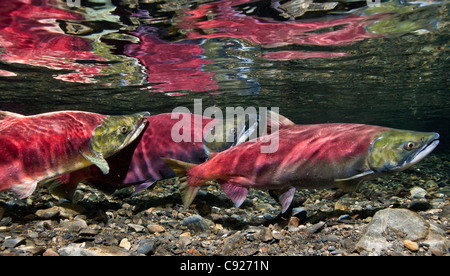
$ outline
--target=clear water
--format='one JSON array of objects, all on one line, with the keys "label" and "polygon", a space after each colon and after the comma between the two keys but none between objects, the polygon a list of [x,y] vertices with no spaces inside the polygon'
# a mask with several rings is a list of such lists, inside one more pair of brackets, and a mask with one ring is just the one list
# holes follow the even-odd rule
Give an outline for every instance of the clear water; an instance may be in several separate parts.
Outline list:
[{"label": "clear water", "polygon": [[214,105],[220,107],[279,107],[279,112],[297,123],[357,122],[414,130],[439,132],[442,137],[438,150],[449,150],[450,93],[449,88],[449,1],[388,1],[369,7],[365,1],[345,0],[340,2],[295,0],[287,1],[251,1],[245,0],[199,1],[177,0],[160,1],[92,0],[9,0],[0,2],[0,109],[27,114],[69,109],[82,110],[107,114],[123,114],[146,110],[154,114],[170,112],[177,106],[185,106],[193,110],[194,99],[202,99],[203,108]]}]

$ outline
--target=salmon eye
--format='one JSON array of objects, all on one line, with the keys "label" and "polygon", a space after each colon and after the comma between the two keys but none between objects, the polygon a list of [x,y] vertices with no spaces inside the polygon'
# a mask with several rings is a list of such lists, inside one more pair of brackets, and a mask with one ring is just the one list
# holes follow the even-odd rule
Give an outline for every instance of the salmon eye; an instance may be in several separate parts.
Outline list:
[{"label": "salmon eye", "polygon": [[415,148],[415,143],[411,141],[407,141],[409,142],[406,142],[404,148],[407,150],[411,150]]},{"label": "salmon eye", "polygon": [[120,129],[119,129],[122,134],[126,134],[128,131],[128,127],[126,126],[121,126]]}]

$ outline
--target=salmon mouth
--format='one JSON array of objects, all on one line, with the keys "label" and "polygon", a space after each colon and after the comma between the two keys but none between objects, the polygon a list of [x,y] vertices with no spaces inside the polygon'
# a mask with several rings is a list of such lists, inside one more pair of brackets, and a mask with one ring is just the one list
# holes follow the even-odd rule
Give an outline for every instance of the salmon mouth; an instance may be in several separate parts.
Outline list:
[{"label": "salmon mouth", "polygon": [[150,113],[148,112],[142,112],[137,114],[140,116],[142,116],[136,124],[136,128],[129,134],[127,138],[123,143],[120,148],[121,149],[127,146],[128,145],[138,137],[143,131],[147,125],[148,119],[148,118],[150,115]]},{"label": "salmon mouth", "polygon": [[435,149],[439,143],[439,134],[435,133],[437,134],[432,138],[424,145],[419,149],[418,149],[416,153],[409,158],[406,162],[409,166],[415,164],[421,160],[425,157]]},{"label": "salmon mouth", "polygon": [[415,153],[408,157],[400,168],[405,169],[417,163],[427,156],[429,154],[436,148],[440,141],[439,140],[440,135],[437,132],[433,137],[429,139],[427,143],[426,143],[421,147],[415,151]]}]

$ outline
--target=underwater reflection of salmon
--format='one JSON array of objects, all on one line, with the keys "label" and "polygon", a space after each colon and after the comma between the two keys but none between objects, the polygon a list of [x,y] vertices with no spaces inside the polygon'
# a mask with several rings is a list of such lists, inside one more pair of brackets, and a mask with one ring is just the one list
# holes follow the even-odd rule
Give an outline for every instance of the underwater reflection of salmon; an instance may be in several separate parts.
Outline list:
[{"label": "underwater reflection of salmon", "polygon": [[65,111],[46,113],[30,116],[25,116],[10,112],[0,111],[0,191],[13,190],[21,199],[29,196],[35,189],[38,183],[66,173],[80,169],[95,164],[103,174],[108,173],[109,167],[105,159],[121,150],[133,141],[143,130],[147,121],[148,112],[142,112],[131,115],[113,116],[77,111]]},{"label": "underwater reflection of salmon", "polygon": [[[199,165],[190,164],[172,159],[165,159],[179,177],[183,177],[181,190],[185,207],[189,206],[202,185],[206,182],[215,179],[238,208],[246,198],[249,188],[274,191],[278,194],[283,213],[289,208],[294,195],[295,189],[314,189],[339,187],[345,190],[355,190],[362,180],[388,173],[404,170],[419,161],[431,152],[439,142],[439,134],[399,130],[384,127],[358,124],[340,124],[296,125],[284,128],[268,136],[259,138],[255,142],[249,141],[217,154],[206,162]],[[273,153],[261,153],[260,147],[273,139],[279,139],[279,149]]]},{"label": "underwater reflection of salmon", "polygon": [[[204,50],[197,44],[186,42],[174,43],[166,42],[159,38],[154,34],[143,31],[132,33],[141,40],[139,44],[130,44],[125,47],[124,53],[128,56],[137,58],[145,67],[148,75],[147,81],[152,84],[152,89],[157,92],[180,91],[207,91],[217,89],[218,85],[214,78],[214,73],[204,71],[202,66],[213,61],[206,60],[202,57]],[[176,94],[183,94],[186,92],[180,92]]]},{"label": "underwater reflection of salmon", "polygon": [[[71,82],[92,83],[97,81],[91,77],[98,74],[105,66],[100,64],[92,63],[92,61],[105,61],[105,59],[93,53],[92,50],[91,40],[82,37],[67,35],[63,33],[58,24],[58,20],[69,20],[80,21],[85,20],[82,14],[63,9],[47,3],[52,1],[27,1],[9,0],[0,2],[0,45],[2,49],[0,60],[7,63],[15,63],[47,68],[58,70],[71,70],[71,72],[63,71],[54,77],[58,79]],[[82,64],[83,59],[91,61],[90,63]],[[65,2],[60,5],[65,6]]]},{"label": "underwater reflection of salmon", "polygon": [[[334,17],[304,21],[285,21],[281,22],[268,19],[250,16],[232,7],[252,1],[244,0],[223,0],[204,4],[190,10],[186,10],[185,15],[178,18],[177,25],[184,32],[188,39],[210,39],[222,37],[232,38],[245,40],[252,44],[268,48],[280,47],[294,44],[303,45],[331,46],[336,45],[348,45],[366,39],[380,36],[380,34],[371,33],[366,30],[367,25],[377,20],[384,15],[368,16],[349,15],[344,17]],[[288,59],[317,57],[326,58],[344,56],[348,53],[334,51],[330,52],[312,51],[301,52],[294,50],[286,50],[278,51],[272,49],[261,56],[271,59],[289,60]]]}]

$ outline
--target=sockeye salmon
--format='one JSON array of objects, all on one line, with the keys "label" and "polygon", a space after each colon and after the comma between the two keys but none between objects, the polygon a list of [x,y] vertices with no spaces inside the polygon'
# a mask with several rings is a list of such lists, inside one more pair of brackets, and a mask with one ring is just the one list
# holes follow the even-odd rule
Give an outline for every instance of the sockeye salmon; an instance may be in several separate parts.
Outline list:
[{"label": "sockeye salmon", "polygon": [[105,159],[118,152],[137,138],[144,128],[147,122],[148,111],[131,115],[113,116],[77,111],[65,111],[46,113],[30,116],[25,116],[10,112],[0,111],[0,191],[13,190],[21,199],[29,196],[35,189],[37,184],[57,176],[95,164],[103,174],[108,173],[109,167]]},{"label": "sockeye salmon", "polygon": [[[336,124],[296,125],[282,129],[266,137],[261,137],[254,141],[249,141],[219,153],[204,163],[199,165],[190,164],[171,159],[164,159],[180,177],[187,176],[182,180],[181,191],[185,207],[189,206],[202,185],[207,181],[215,179],[238,208],[246,198],[249,188],[274,191],[278,195],[283,214],[290,205],[294,195],[295,189],[314,189],[338,187],[348,191],[356,189],[361,181],[387,173],[396,172],[406,169],[419,161],[431,152],[439,142],[439,134],[392,129],[385,127],[357,124]],[[273,153],[261,153],[259,148],[266,143],[267,139],[279,139],[279,146],[277,151]]]},{"label": "sockeye salmon", "polygon": [[[95,187],[103,192],[110,193],[127,186],[135,186],[136,193],[150,186],[158,180],[175,177],[175,173],[160,157],[166,157],[197,164],[206,161],[210,153],[221,151],[241,143],[254,133],[258,125],[259,119],[250,114],[248,118],[239,117],[223,120],[218,120],[191,113],[165,113],[148,117],[149,125],[138,139],[118,154],[106,159],[111,169],[109,174],[104,175],[95,165],[87,168],[61,176],[50,184],[49,188],[54,196],[71,199],[78,184],[82,182]],[[190,142],[184,141],[173,141],[172,132],[183,119],[187,121],[190,128],[181,130],[189,132]],[[293,125],[292,121],[277,113],[269,111],[267,115],[279,126]],[[266,131],[270,132],[272,128],[270,119]],[[202,124],[194,124],[195,120],[201,120]],[[208,143],[204,138],[210,141]]]}]

